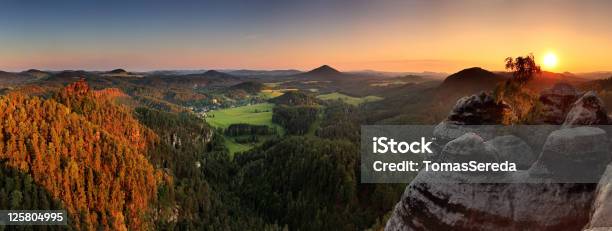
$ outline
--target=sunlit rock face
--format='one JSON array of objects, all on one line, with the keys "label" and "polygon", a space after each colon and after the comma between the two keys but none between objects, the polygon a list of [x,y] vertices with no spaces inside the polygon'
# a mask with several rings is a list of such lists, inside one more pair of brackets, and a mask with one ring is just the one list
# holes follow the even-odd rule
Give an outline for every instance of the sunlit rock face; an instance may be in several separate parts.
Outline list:
[{"label": "sunlit rock face", "polygon": [[549,124],[562,124],[565,120],[567,114],[578,97],[578,93],[574,87],[568,84],[564,83],[558,83],[551,88],[542,91],[539,99],[542,105],[541,114],[541,122]]},{"label": "sunlit rock face", "polygon": [[605,108],[602,100],[598,97],[594,91],[589,91],[579,98],[572,106],[567,115],[563,124],[565,126],[588,125],[597,125],[608,124],[608,119],[607,112]]},{"label": "sunlit rock face", "polygon": [[586,227],[587,230],[612,230],[612,165],[608,165],[607,169],[603,175],[598,185],[594,201],[592,207],[592,211],[589,223]]}]

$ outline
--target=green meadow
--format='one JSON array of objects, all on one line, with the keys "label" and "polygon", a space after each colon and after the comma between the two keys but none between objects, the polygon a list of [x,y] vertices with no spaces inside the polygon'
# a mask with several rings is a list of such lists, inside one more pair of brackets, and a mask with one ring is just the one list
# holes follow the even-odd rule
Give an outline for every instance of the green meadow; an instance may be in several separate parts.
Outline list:
[{"label": "green meadow", "polygon": [[[267,103],[263,103],[261,104],[257,104],[232,108],[229,108],[211,111],[206,119],[207,122],[214,127],[219,128],[226,129],[232,124],[245,123],[255,125],[265,125],[277,129],[278,133],[283,135],[283,128],[272,122],[272,110],[275,104]],[[244,144],[236,143],[233,137],[225,136],[225,142],[231,154],[248,150],[254,146],[254,144]]]},{"label": "green meadow", "polygon": [[251,105],[232,108],[229,108],[211,111],[206,119],[209,124],[215,127],[222,128],[226,129],[229,125],[239,123],[243,123],[255,125],[261,125],[276,126],[272,122],[272,109],[275,104],[265,103],[257,104]]},{"label": "green meadow", "polygon": [[378,101],[383,99],[382,97],[376,96],[354,97],[342,94],[343,93],[334,92],[332,93],[319,95],[317,98],[323,100],[339,100],[345,102],[345,103],[357,106],[363,103],[370,102]]}]

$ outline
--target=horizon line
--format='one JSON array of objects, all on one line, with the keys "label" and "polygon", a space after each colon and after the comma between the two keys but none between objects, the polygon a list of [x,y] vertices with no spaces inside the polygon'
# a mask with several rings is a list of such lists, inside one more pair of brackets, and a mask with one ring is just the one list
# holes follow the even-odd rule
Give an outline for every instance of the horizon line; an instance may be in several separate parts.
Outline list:
[{"label": "horizon line", "polygon": [[[122,69],[128,72],[144,72],[169,71],[209,71],[213,70],[222,72],[227,71],[238,71],[242,70],[253,71],[294,71],[307,72],[325,65],[322,65],[311,69],[303,70],[305,69],[291,68],[268,69],[258,68],[189,68],[171,68],[149,69],[139,69],[137,68],[131,69],[119,67],[117,68],[110,68],[105,70],[99,69],[89,69],[85,68],[81,69],[63,69],[27,68],[18,70],[18,69],[0,69],[0,71],[12,73],[19,73],[31,70],[37,70],[47,72],[79,71],[94,72],[108,72],[113,70]],[[444,71],[426,70],[416,71],[412,70],[400,71],[387,70],[369,69],[340,70],[328,65],[329,66],[341,72],[365,72],[369,71],[376,72],[399,73],[428,73],[445,74],[456,73],[462,70],[473,68],[480,68],[492,72],[509,72],[505,70],[491,70],[478,66],[468,67],[451,72]],[[612,73],[612,70],[582,71],[578,72],[566,71],[560,71],[542,70],[546,72],[559,73],[588,74],[591,73]]]}]

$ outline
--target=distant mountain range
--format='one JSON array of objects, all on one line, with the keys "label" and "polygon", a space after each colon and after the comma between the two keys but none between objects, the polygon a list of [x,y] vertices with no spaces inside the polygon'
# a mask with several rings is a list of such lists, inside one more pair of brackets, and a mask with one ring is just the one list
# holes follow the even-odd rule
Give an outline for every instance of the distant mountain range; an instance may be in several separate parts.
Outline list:
[{"label": "distant mountain range", "polygon": [[386,71],[366,70],[362,70],[358,71],[349,71],[345,73],[360,75],[375,76],[377,76],[383,78],[388,78],[404,76],[415,76],[428,77],[436,79],[443,79],[447,77],[449,73],[439,72],[427,72],[429,71],[421,72],[390,72]]},{"label": "distant mountain range", "polygon": [[[290,69],[288,70],[256,70],[242,69],[238,70],[230,69],[221,69],[217,71],[229,74],[236,76],[245,77],[250,77],[273,76],[287,76],[302,73],[302,71]],[[203,73],[209,70],[160,70],[156,71],[146,72],[151,75],[186,75]]]},{"label": "distant mountain range", "polygon": [[241,70],[237,70],[223,71],[227,73],[238,76],[285,76],[298,74],[303,72],[302,71],[290,69],[291,70],[251,70],[243,69]]},{"label": "distant mountain range", "polygon": [[[303,72],[295,69],[277,70],[224,69],[216,70],[163,70],[144,72],[131,72],[120,68],[109,71],[88,71],[76,70],[54,71],[45,71],[34,69],[21,72],[0,72],[0,82],[4,82],[27,81],[33,79],[41,79],[56,76],[62,77],[68,75],[73,77],[80,74],[90,76],[94,75],[120,77],[173,76],[184,76],[193,77],[193,75],[222,77],[224,73],[226,77],[268,78],[279,77],[311,78],[316,80],[320,80],[329,78],[350,77],[385,78],[395,78],[409,76],[417,76],[426,78],[443,80],[447,84],[462,76],[469,76],[467,80],[476,85],[490,85],[492,80],[485,76],[494,77],[508,77],[510,73],[504,72],[493,72],[485,70],[481,68],[469,68],[450,75],[440,72],[391,72],[370,70],[352,71],[342,72],[328,65],[323,65],[309,71]],[[542,80],[562,78],[566,80],[575,81],[601,79],[612,77],[612,72],[601,71],[603,72],[572,73],[568,72],[559,73],[547,72],[542,72]]]}]

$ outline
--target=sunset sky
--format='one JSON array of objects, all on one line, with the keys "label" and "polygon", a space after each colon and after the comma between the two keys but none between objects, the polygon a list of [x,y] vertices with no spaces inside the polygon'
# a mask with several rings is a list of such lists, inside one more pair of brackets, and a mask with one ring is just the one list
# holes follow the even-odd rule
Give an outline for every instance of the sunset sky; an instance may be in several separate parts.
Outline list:
[{"label": "sunset sky", "polygon": [[312,0],[296,1],[280,0],[258,1],[129,1],[33,1],[8,0],[0,2],[0,70],[17,71],[33,68],[49,70],[75,69],[102,70],[121,68],[135,71],[167,69],[310,69],[326,63],[341,70],[430,71],[454,72],[467,67],[478,66],[492,70],[502,70],[504,57],[534,53],[539,62],[548,53],[555,53],[559,61],[553,71],[587,72],[612,70],[612,1],[523,1],[511,0],[463,1],[430,1]]}]

